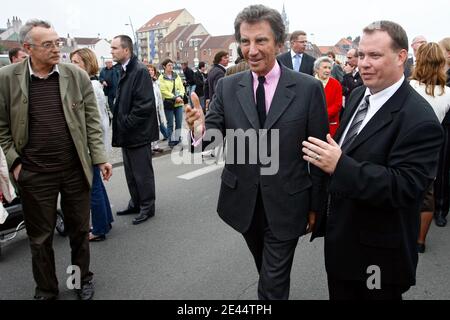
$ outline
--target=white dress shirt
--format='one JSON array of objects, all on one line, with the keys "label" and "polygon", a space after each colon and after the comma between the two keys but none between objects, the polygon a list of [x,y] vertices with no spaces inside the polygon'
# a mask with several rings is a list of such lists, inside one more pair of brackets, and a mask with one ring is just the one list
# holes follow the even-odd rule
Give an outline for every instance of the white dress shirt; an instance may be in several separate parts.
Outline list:
[{"label": "white dress shirt", "polygon": [[[400,88],[404,81],[405,77],[403,75],[400,80],[391,86],[377,93],[372,95],[369,88],[367,88],[364,97],[369,95],[369,105],[367,113],[358,131],[358,135],[371,119],[383,106],[397,91]],[[340,139],[339,144],[341,146],[347,134],[360,105],[365,101],[362,99],[358,107],[355,111],[344,132]]]}]

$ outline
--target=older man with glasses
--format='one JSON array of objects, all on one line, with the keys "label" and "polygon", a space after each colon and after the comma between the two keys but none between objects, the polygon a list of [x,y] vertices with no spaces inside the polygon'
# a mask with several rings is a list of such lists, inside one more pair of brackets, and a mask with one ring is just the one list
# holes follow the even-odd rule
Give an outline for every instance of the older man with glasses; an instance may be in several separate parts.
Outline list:
[{"label": "older man with glasses", "polygon": [[100,123],[100,119],[92,86],[88,76],[83,70],[73,65],[60,64],[60,44],[58,35],[48,22],[40,20],[30,20],[20,30],[20,40],[30,57],[22,62],[0,69],[0,145],[5,152],[9,169],[18,185],[22,202],[26,226],[31,248],[33,273],[36,284],[35,299],[40,300],[56,299],[59,294],[52,243],[55,226],[58,197],[61,194],[61,205],[70,239],[73,269],[79,271],[79,286],[74,286],[79,297],[84,300],[92,299],[94,293],[93,276],[89,269],[90,259],[88,234],[90,215],[90,188],[93,178],[93,165],[98,165],[106,181],[112,176],[112,166],[107,162]]},{"label": "older man with glasses", "polygon": [[[354,89],[363,85],[363,82],[360,75],[358,67],[358,50],[353,48],[348,51],[346,64],[344,68],[345,73],[342,82],[343,90],[343,94],[345,98],[344,107],[349,98],[351,93]],[[341,115],[342,118],[342,112]]]}]

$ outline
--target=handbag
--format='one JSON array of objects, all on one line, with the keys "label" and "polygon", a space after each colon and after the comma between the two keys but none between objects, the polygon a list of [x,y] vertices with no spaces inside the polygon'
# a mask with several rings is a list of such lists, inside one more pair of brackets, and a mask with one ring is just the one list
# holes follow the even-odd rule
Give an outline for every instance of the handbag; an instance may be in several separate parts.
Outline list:
[{"label": "handbag", "polygon": [[173,98],[169,99],[164,99],[163,103],[165,111],[166,110],[173,110],[175,106],[175,99]]}]

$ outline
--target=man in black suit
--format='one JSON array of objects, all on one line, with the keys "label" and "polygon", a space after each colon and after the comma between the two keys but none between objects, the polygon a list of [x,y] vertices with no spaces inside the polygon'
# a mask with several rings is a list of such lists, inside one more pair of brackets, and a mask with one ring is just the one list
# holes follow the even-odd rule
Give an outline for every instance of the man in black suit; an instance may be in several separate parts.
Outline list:
[{"label": "man in black suit", "polygon": [[208,110],[209,102],[213,99],[216,89],[218,81],[225,76],[226,70],[227,65],[228,67],[229,60],[229,56],[228,52],[224,51],[219,51],[215,56],[213,61],[214,65],[208,73],[205,91],[206,107]]},{"label": "man in black suit", "polygon": [[[283,46],[285,28],[279,12],[261,5],[253,5],[240,12],[235,21],[235,37],[251,70],[238,73],[222,79],[218,82],[216,93],[205,119],[198,103],[194,109],[186,106],[186,120],[198,143],[203,131],[207,134],[213,130],[221,132],[222,142],[225,135],[228,144],[225,168],[223,172],[217,212],[224,221],[243,235],[254,258],[259,275],[258,297],[265,300],[289,299],[290,275],[295,250],[299,237],[314,229],[316,213],[325,202],[326,193],[324,187],[326,175],[315,167],[309,168],[296,147],[305,137],[318,135],[324,139],[328,130],[328,123],[322,84],[314,78],[291,70],[277,63],[276,56]],[[278,168],[272,172],[265,171],[270,165],[264,160],[265,150],[270,150],[271,164],[278,163]],[[243,140],[235,137],[240,130],[248,137]],[[203,136],[203,146],[207,143],[207,137]]]},{"label": "man in black suit", "polygon": [[345,97],[345,105],[346,105],[352,91],[356,88],[363,85],[363,83],[358,67],[358,50],[354,48],[348,51],[347,56],[347,60],[346,65],[344,68],[345,73],[342,80],[343,94]]},{"label": "man in black suit", "polygon": [[291,46],[291,50],[278,56],[278,60],[285,66],[293,70],[308,74],[312,76],[314,75],[314,66],[315,58],[305,53],[306,48],[308,42],[306,33],[303,31],[294,31],[291,35],[290,40]]},{"label": "man in black suit", "polygon": [[329,198],[326,214],[325,249],[325,259],[330,299],[401,299],[404,292],[414,285],[418,258],[416,246],[419,228],[419,212],[426,191],[436,176],[439,152],[443,136],[441,126],[429,104],[410,87],[403,74],[408,52],[408,38],[402,27],[390,21],[378,21],[365,28],[359,46],[359,67],[365,87],[355,89],[348,102],[348,109],[335,136],[336,143],[329,135],[326,142],[313,138],[303,144],[304,159],[330,175]]},{"label": "man in black suit", "polygon": [[137,56],[133,54],[133,44],[130,37],[120,34],[111,41],[111,51],[113,58],[119,65],[121,72],[121,76],[118,86],[112,126],[113,130],[112,141],[112,147],[121,147],[126,179],[131,198],[125,210],[117,211],[117,215],[139,214],[132,222],[136,226],[155,216],[155,183],[152,159],[151,142],[158,140],[159,134],[156,107],[152,81],[146,66],[138,60]]}]

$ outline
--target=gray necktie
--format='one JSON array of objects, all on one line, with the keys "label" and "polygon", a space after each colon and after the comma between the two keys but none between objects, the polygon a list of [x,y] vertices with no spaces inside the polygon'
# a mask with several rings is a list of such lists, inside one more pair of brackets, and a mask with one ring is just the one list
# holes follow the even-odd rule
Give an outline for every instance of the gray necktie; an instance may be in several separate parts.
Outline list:
[{"label": "gray necktie", "polygon": [[341,150],[346,151],[358,134],[358,131],[362,124],[367,114],[369,105],[369,99],[370,95],[368,95],[364,98],[364,102],[360,105],[356,114],[354,118],[342,144]]}]

